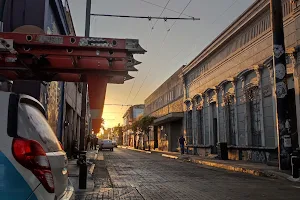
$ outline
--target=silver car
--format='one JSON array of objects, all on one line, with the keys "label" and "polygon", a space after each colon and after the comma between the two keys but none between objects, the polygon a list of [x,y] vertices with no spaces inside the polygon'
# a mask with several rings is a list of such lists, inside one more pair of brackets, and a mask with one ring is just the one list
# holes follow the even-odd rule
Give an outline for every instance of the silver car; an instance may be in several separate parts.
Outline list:
[{"label": "silver car", "polygon": [[67,169],[68,161],[65,153],[45,117],[45,111],[42,105],[35,99],[25,95],[21,95],[5,92],[0,92],[0,105],[1,109],[0,120],[0,127],[1,131],[0,138],[0,191],[0,200],[12,199],[45,200],[51,199],[64,200],[74,199],[74,189],[68,178],[68,173]]},{"label": "silver car", "polygon": [[101,140],[97,143],[99,143],[99,150],[108,149],[110,149],[112,152],[114,148],[114,145],[112,141],[113,140],[107,139],[103,139],[105,140]]}]

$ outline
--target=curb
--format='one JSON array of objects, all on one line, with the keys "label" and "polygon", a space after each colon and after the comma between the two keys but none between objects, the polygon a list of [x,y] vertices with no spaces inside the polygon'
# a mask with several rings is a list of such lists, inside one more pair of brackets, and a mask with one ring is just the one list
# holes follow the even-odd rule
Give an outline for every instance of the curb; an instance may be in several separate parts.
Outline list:
[{"label": "curb", "polygon": [[191,162],[193,163],[202,165],[216,168],[223,169],[230,171],[238,172],[248,174],[255,176],[264,177],[275,179],[287,180],[292,182],[299,183],[300,183],[300,179],[295,179],[291,176],[287,174],[275,171],[267,170],[261,170],[248,168],[226,164],[197,159],[191,159],[188,157],[183,157],[167,154],[160,152],[152,151],[150,152],[142,150],[127,148],[129,147],[123,147],[122,145],[122,148],[146,153],[161,153],[161,156],[168,158],[173,159]]},{"label": "curb", "polygon": [[291,176],[287,174],[279,172],[268,170],[263,170],[247,168],[238,166],[234,166],[232,165],[219,163],[202,160],[197,159],[193,159],[187,158],[189,159],[183,158],[177,158],[181,160],[186,160],[189,162],[216,168],[223,169],[230,171],[242,173],[249,174],[254,176],[263,177],[274,179],[276,179],[294,182],[296,183],[300,183],[300,179],[295,179]]},{"label": "curb", "polygon": [[178,159],[179,157],[178,156],[174,156],[166,154],[162,154],[163,157],[174,159]]},{"label": "curb", "polygon": [[131,148],[124,146],[120,146],[121,148],[134,151],[145,153],[149,154],[153,153],[150,151],[143,150]]},{"label": "curb", "polygon": [[190,160],[189,158],[189,161],[194,163],[208,166],[218,168],[236,172],[244,173],[256,176],[265,177],[270,177],[274,178],[277,177],[273,174],[265,173],[265,172],[253,169],[246,168],[223,164],[212,162],[200,160],[192,159]]}]

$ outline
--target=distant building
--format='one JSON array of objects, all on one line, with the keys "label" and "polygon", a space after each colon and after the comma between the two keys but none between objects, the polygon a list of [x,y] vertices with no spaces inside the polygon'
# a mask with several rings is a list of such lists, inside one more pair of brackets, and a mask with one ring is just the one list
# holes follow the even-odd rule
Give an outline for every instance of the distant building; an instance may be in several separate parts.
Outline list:
[{"label": "distant building", "polygon": [[149,115],[157,118],[156,119],[150,132],[150,145],[152,149],[158,148],[159,150],[168,151],[177,151],[178,145],[178,139],[183,132],[183,82],[181,77],[182,69],[181,68],[175,72],[175,73],[153,92],[150,96],[146,98],[145,103],[145,115]]},{"label": "distant building", "polygon": [[138,138],[136,135],[136,133],[132,129],[131,127],[134,122],[138,119],[143,116],[145,106],[142,104],[138,105],[134,105],[129,108],[128,109],[123,116],[123,126],[124,124],[123,133],[123,145],[134,147],[136,147]]}]

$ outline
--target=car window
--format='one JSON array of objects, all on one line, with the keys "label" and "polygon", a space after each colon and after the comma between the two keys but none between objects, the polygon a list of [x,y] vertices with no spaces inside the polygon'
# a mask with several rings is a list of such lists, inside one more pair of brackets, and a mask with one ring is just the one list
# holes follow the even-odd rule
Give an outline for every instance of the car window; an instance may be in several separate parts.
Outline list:
[{"label": "car window", "polygon": [[[22,104],[21,109],[21,110],[27,117],[26,123],[30,122],[28,123],[32,126],[29,127],[35,131],[33,132],[37,132],[41,141],[42,141],[45,147],[47,148],[48,152],[54,152],[62,150],[58,140],[55,134],[52,129],[43,115],[38,109],[31,105],[26,104]],[[21,119],[19,120],[22,120],[22,116]]]}]

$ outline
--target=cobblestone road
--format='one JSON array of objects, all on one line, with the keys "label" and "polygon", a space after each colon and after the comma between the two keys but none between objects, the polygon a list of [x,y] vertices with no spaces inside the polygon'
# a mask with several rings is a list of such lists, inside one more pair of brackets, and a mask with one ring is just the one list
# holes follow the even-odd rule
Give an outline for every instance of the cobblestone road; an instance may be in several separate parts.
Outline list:
[{"label": "cobblestone road", "polygon": [[300,200],[300,187],[292,183],[251,176],[249,175],[225,171],[212,168],[206,168],[199,165],[161,157],[157,154],[148,154],[122,149],[117,149],[113,152],[107,151],[103,152],[105,161],[101,160],[96,161],[96,167],[94,172],[95,188],[94,192],[84,193],[80,193],[75,198],[79,200],[119,199],[144,200],[160,200],[164,199],[169,200],[177,199],[214,200],[229,200],[233,199],[254,200],[270,199],[271,200]]}]

